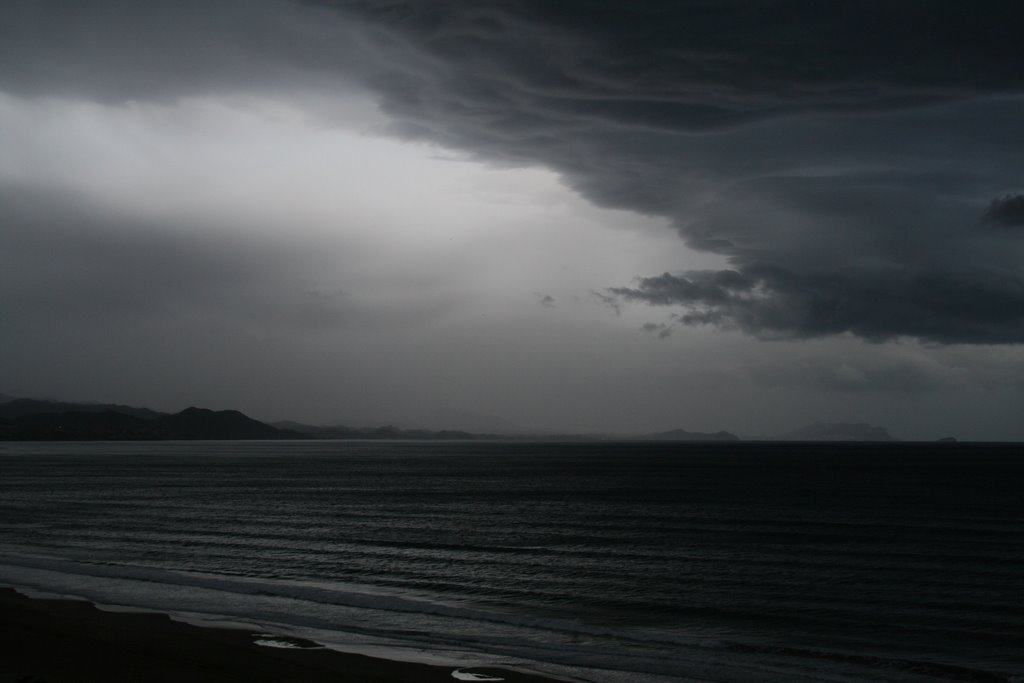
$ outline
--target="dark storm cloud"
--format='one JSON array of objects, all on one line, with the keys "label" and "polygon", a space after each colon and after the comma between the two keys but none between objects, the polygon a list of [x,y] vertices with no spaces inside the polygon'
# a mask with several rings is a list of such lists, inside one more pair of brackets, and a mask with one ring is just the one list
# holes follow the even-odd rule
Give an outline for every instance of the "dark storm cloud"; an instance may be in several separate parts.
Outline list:
[{"label": "dark storm cloud", "polygon": [[1024,194],[1014,194],[994,199],[984,212],[984,218],[985,222],[1001,227],[1012,228],[1019,228],[1024,227]]},{"label": "dark storm cloud", "polygon": [[426,74],[431,65],[405,79],[393,77],[394,106],[414,106],[429,98],[436,104],[465,105],[469,116],[500,115],[506,105],[515,130],[531,126],[527,113],[556,122],[604,120],[667,129],[726,125],[806,109],[851,110],[908,106],[919,102],[982,93],[1016,91],[1024,82],[1017,31],[1024,18],[1020,3],[1007,0],[971,5],[959,2],[855,0],[815,3],[798,0],[708,0],[636,2],[625,0],[520,0],[468,3],[451,0],[425,3],[414,0],[340,0],[320,3],[350,11],[394,33],[445,69],[433,70],[431,86],[446,85],[443,93],[427,90],[414,76]]},{"label": "dark storm cloud", "polygon": [[669,217],[691,247],[727,257],[732,267],[719,272],[684,273],[640,279],[639,285],[608,290],[622,299],[682,307],[681,322],[737,328],[762,337],[809,337],[847,333],[878,341],[907,335],[938,343],[1024,342],[1019,243],[977,229],[980,215],[998,225],[1016,225],[1017,205],[991,199],[1019,185],[1023,169],[1016,151],[1024,138],[1024,48],[1015,35],[1024,18],[1022,3],[726,1],[658,2],[506,2],[478,3],[351,0],[326,4],[368,23],[390,44],[391,61],[367,79],[404,135],[428,138],[512,163],[542,163],[561,171],[570,185],[598,204]]},{"label": "dark storm cloud", "polygon": [[1024,176],[1018,152],[1024,141],[1024,44],[1019,39],[1024,3],[1014,0],[969,3],[938,0],[840,0],[818,3],[793,0],[560,0],[450,1],[374,0],[136,3],[125,0],[18,0],[0,8],[0,88],[20,93],[131,99],[358,82],[375,93],[399,135],[435,141],[505,163],[546,165],[562,173],[567,183],[596,204],[667,217],[691,247],[725,257],[731,264],[720,272],[675,273],[613,290],[625,300],[678,306],[682,322],[733,327],[764,337],[805,337],[849,333],[876,341],[909,335],[938,343],[1024,341],[1024,310],[1020,305],[1020,267],[1024,253],[1016,231],[978,228],[1020,224],[1013,192]]},{"label": "dark storm cloud", "polygon": [[668,274],[641,279],[636,288],[617,288],[612,291],[621,297],[651,304],[680,306],[686,311],[678,317],[684,324],[710,324],[739,330],[767,338],[813,337],[849,332],[868,340],[881,342],[903,335],[941,342],[1009,343],[1024,340],[1024,279],[1018,271],[1002,268],[967,267],[957,270],[858,267],[847,271],[793,272],[770,264],[749,264],[740,272],[731,270],[691,272],[685,277]]}]

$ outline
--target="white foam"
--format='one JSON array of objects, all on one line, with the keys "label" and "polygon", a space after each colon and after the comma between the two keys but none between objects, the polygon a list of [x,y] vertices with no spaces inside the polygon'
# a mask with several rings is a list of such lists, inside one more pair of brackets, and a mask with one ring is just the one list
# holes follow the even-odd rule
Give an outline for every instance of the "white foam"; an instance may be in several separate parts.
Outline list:
[{"label": "white foam", "polygon": [[[638,679],[616,674],[617,656],[629,656],[638,647],[650,659],[650,645],[666,643],[681,648],[701,643],[698,639],[646,631],[620,632],[611,627],[490,610],[473,604],[456,604],[415,593],[392,592],[348,583],[312,582],[214,574],[132,565],[90,563],[43,555],[9,553],[0,551],[0,583],[83,598],[101,606],[121,605],[168,614],[173,619],[200,626],[240,626],[266,641],[283,641],[289,632],[333,650],[450,667],[481,668],[495,666],[573,681],[632,682]],[[493,680],[456,668],[469,681]],[[670,664],[675,667],[683,659],[675,648]],[[644,674],[645,683],[661,680],[656,675]],[[655,649],[654,665],[662,664]],[[264,647],[286,647],[259,642]]]},{"label": "white foam", "polygon": [[267,647],[285,649],[300,649],[300,647],[294,643],[280,640],[268,639],[259,639],[254,641],[255,644],[260,646]]},{"label": "white foam", "polygon": [[499,677],[495,677],[482,674],[478,674],[470,672],[466,672],[460,669],[456,669],[451,674],[452,677],[458,680],[469,681],[504,681],[505,679]]}]

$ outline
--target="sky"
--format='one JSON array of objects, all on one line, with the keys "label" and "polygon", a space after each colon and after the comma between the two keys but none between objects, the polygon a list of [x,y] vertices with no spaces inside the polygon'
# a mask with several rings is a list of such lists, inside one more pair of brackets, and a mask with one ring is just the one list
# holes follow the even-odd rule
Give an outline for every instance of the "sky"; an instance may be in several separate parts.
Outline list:
[{"label": "sky", "polygon": [[123,403],[176,412],[188,406],[238,409],[261,420],[503,431],[635,433],[677,429],[771,436],[813,422],[870,422],[906,439],[1024,440],[1024,43],[1024,2],[1007,1],[589,0],[246,0],[133,2],[129,0],[6,0],[0,10],[0,391],[8,395]]}]

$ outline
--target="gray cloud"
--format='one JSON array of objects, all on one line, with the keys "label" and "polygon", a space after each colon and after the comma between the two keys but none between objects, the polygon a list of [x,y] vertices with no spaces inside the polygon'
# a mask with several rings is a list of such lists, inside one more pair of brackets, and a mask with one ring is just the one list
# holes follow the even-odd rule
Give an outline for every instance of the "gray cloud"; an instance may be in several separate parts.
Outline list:
[{"label": "gray cloud", "polygon": [[346,269],[342,253],[328,242],[317,245],[291,244],[289,240],[233,236],[199,225],[185,225],[138,219],[59,192],[0,187],[0,287],[8,294],[0,303],[0,316],[24,326],[55,324],[85,334],[117,328],[121,335],[153,323],[185,329],[210,323],[239,330],[292,337],[323,335],[350,326],[375,327],[409,323],[437,312],[428,305],[397,302],[390,308],[364,306],[338,288],[321,286],[332,278],[343,277]]},{"label": "gray cloud", "polygon": [[665,323],[655,323],[650,322],[642,324],[641,329],[645,332],[656,335],[660,339],[666,339],[672,335],[674,331],[674,327],[672,325]]},{"label": "gray cloud", "polygon": [[622,311],[622,305],[620,300],[614,296],[607,293],[596,291],[591,291],[590,296],[596,303],[613,311],[618,316],[620,316]]},{"label": "gray cloud", "polygon": [[228,0],[212,3],[195,0],[172,2],[139,3],[128,0],[84,0],[72,3],[55,0],[14,0],[0,4],[0,89],[26,95],[55,95],[112,101],[165,100],[207,93],[235,93],[296,90],[315,84],[322,87],[336,82],[358,63],[355,38],[345,22],[323,21],[317,9],[280,0]]},{"label": "gray cloud", "polygon": [[828,361],[814,360],[810,362],[778,362],[753,368],[751,374],[754,381],[760,385],[773,388],[788,387],[828,392],[851,393],[873,392],[907,394],[917,394],[938,391],[955,386],[958,378],[956,372],[935,363],[930,364],[900,359],[874,359],[869,357],[849,361],[832,359]]}]

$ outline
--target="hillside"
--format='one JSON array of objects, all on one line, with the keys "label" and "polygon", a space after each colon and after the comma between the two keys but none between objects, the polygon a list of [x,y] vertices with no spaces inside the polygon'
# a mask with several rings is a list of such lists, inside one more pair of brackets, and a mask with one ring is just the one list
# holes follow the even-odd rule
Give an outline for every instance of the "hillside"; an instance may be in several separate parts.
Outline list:
[{"label": "hillside", "polygon": [[105,404],[78,404],[27,399],[18,399],[0,404],[0,439],[9,440],[161,440],[278,439],[306,438],[296,431],[276,429],[234,410],[215,411],[192,407],[175,414],[165,414],[147,409]]}]

